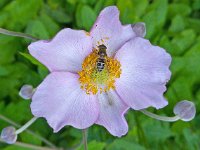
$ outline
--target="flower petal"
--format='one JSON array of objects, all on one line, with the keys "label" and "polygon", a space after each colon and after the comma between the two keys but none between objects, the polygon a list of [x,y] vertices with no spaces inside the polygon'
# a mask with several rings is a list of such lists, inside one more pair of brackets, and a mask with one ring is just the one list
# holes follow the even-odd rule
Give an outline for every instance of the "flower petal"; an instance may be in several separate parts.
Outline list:
[{"label": "flower petal", "polygon": [[81,90],[78,79],[78,75],[70,73],[62,72],[53,72],[45,78],[45,80],[40,84],[32,98],[31,109],[34,116],[46,118],[49,124],[54,130],[54,133],[58,131],[66,125],[70,125],[74,127],[79,129],[83,129],[88,127],[92,125],[97,119],[99,112],[98,104],[97,100],[97,96],[91,95],[87,95],[85,91]]},{"label": "flower petal", "polygon": [[92,52],[92,42],[91,37],[87,35],[88,34],[84,31],[78,30],[74,30],[67,28],[62,30],[50,41],[45,41],[43,40],[35,42],[29,45],[28,49],[29,49],[30,54],[40,61],[42,63],[51,71],[65,71],[76,72],[81,70],[81,66],[82,62],[87,55]]},{"label": "flower petal", "polygon": [[122,72],[120,78],[116,80],[116,88],[117,92],[120,96],[125,102],[129,106],[136,110],[142,109],[146,108],[150,106],[156,107],[157,109],[165,106],[169,103],[164,99],[163,94],[166,89],[165,84],[170,79],[171,73],[169,69],[169,66],[171,62],[171,56],[163,49],[157,46],[154,46],[147,40],[138,37],[131,40],[121,47],[121,48],[116,54],[115,58],[119,60],[121,64]]},{"label": "flower petal", "polygon": [[114,91],[110,91],[107,93],[103,93],[98,95],[99,102],[100,106],[100,112],[98,120],[97,119],[96,123],[105,127],[112,135],[120,137],[128,132],[128,126],[126,121],[124,117],[124,113],[128,110],[129,107],[124,103]]},{"label": "flower petal", "polygon": [[[131,25],[122,26],[122,25],[119,19],[119,12],[117,8],[118,7],[112,6],[108,7],[105,8],[105,9],[101,11],[92,29],[91,30],[91,35],[93,39],[93,47],[98,47],[96,46],[105,43],[104,44],[106,47],[107,45],[107,52],[108,56],[113,56],[118,49],[127,41],[136,36],[135,35],[135,34],[131,26]],[[102,40],[105,42],[102,43],[101,39]]]}]

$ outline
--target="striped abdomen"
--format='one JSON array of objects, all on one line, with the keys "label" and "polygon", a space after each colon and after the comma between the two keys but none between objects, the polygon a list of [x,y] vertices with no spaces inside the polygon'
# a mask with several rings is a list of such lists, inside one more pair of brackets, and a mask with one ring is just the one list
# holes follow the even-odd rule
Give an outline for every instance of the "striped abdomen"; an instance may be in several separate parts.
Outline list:
[{"label": "striped abdomen", "polygon": [[97,71],[100,72],[104,69],[105,65],[105,58],[98,58],[96,63]]}]

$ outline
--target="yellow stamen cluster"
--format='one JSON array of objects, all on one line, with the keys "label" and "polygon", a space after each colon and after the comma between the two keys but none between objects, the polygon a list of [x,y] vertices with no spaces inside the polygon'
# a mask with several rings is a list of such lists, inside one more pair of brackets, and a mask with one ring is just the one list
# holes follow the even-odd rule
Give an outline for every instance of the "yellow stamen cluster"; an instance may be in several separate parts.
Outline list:
[{"label": "yellow stamen cluster", "polygon": [[98,52],[99,51],[95,50],[93,52],[86,57],[82,64],[82,71],[78,72],[79,76],[80,76],[79,80],[81,84],[81,88],[86,91],[87,94],[97,94],[99,90],[100,93],[105,92],[111,89],[114,89],[115,87],[115,79],[120,77],[121,71],[121,66],[119,62],[119,61],[109,57],[105,57],[105,66],[103,70],[102,71],[98,71],[97,68],[96,63],[99,57]]}]

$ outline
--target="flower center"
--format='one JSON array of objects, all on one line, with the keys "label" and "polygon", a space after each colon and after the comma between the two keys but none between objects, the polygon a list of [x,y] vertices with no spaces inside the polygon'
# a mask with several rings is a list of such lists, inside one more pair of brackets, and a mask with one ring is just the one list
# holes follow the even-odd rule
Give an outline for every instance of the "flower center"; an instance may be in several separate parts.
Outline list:
[{"label": "flower center", "polygon": [[97,94],[98,92],[103,93],[101,92],[106,92],[111,89],[114,89],[115,87],[115,79],[120,77],[121,71],[121,66],[120,62],[112,58],[108,57],[105,55],[100,54],[98,50],[94,49],[93,52],[86,57],[82,64],[82,70],[79,72],[78,73],[80,77],[79,76],[79,80],[81,84],[81,89],[85,90],[87,94]]}]

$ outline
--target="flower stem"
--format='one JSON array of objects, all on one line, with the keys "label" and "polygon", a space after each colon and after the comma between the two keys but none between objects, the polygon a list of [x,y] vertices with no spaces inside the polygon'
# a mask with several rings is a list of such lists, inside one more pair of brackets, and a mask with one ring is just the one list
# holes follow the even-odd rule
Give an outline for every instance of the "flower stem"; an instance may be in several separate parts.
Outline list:
[{"label": "flower stem", "polygon": [[21,126],[19,125],[13,121],[6,117],[0,114],[0,119],[10,124],[19,128]]},{"label": "flower stem", "polygon": [[180,119],[180,117],[178,116],[171,117],[161,116],[155,114],[148,111],[144,109],[139,111],[143,112],[142,113],[150,117],[158,120],[170,122],[174,122]]},{"label": "flower stem", "polygon": [[[52,143],[43,137],[34,133],[33,131],[27,129],[26,132],[34,136],[39,139],[47,145],[53,148],[56,148],[56,146]],[[0,119],[1,119],[6,122],[18,128],[22,127],[21,126],[8,118],[0,114]]]},{"label": "flower stem", "polygon": [[[56,149],[54,149],[54,148],[52,149],[52,148],[47,148],[47,147],[34,146],[36,145],[26,144],[26,143],[22,143],[22,142],[16,142],[16,143],[14,143],[13,145],[16,145],[21,147],[27,148],[31,150],[56,150]],[[3,140],[0,139],[0,142],[5,143]],[[60,148],[59,150],[61,150]],[[58,150],[58,149],[57,150]]]},{"label": "flower stem", "polygon": [[33,117],[32,119],[28,121],[28,122],[15,132],[17,134],[19,134],[25,130],[31,125],[38,119],[37,117]]},{"label": "flower stem", "polygon": [[83,135],[83,138],[84,150],[88,150],[87,139],[87,129],[83,129],[82,131]]},{"label": "flower stem", "polygon": [[4,29],[0,28],[0,33],[7,35],[12,36],[20,37],[32,40],[32,41],[36,41],[39,40],[39,39],[32,36],[24,33],[11,31]]}]

